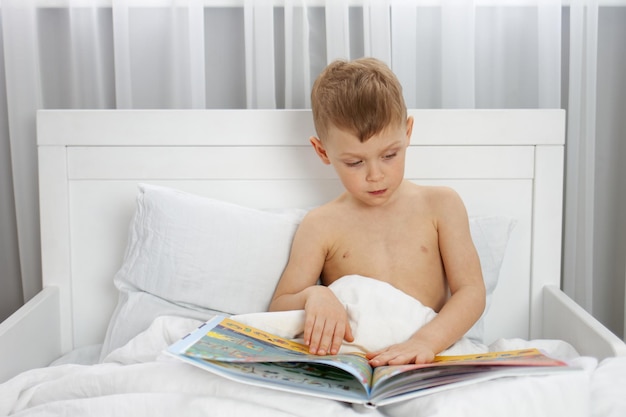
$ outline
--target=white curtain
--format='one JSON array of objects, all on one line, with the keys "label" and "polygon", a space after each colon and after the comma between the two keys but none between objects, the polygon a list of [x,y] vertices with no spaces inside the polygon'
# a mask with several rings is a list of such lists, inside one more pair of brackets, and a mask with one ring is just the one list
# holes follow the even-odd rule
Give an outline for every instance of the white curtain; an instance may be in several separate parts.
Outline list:
[{"label": "white curtain", "polygon": [[565,213],[564,276],[569,277],[564,283],[565,290],[574,296],[579,303],[588,310],[593,309],[593,281],[587,277],[593,277],[594,222],[595,195],[596,104],[598,21],[598,6],[596,1],[591,0],[584,4],[580,1],[573,2],[570,11],[570,56],[569,63],[570,75],[568,110],[568,140],[566,164],[568,179],[566,184]]},{"label": "white curtain", "polygon": [[3,295],[4,316],[35,294],[41,286],[39,254],[35,110],[47,108],[308,108],[310,85],[322,68],[334,58],[378,57],[389,64],[401,80],[408,106],[418,108],[567,108],[568,116],[564,250],[564,289],[582,305],[619,334],[623,329],[626,220],[619,214],[626,200],[618,154],[626,152],[619,142],[625,135],[624,108],[626,61],[623,45],[626,23],[626,2],[611,1],[612,6],[599,5],[597,0],[525,0],[509,1],[433,0],[141,0],[0,0],[2,46],[0,72],[6,81],[0,89],[2,128],[0,132],[0,255]]}]

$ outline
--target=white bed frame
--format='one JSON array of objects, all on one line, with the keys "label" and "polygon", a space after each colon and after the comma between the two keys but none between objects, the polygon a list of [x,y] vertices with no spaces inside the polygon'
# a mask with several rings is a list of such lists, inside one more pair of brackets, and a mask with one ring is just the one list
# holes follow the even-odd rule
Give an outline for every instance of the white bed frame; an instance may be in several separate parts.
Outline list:
[{"label": "white bed frame", "polygon": [[[39,111],[37,122],[38,136],[43,278],[43,290],[0,326],[0,382],[26,369],[44,366],[70,350],[103,342],[106,327],[117,298],[111,279],[122,261],[128,225],[134,208],[138,181],[161,184],[257,208],[310,207],[334,198],[342,189],[331,168],[320,163],[307,141],[314,132],[310,112],[285,110],[77,110],[61,111]],[[471,216],[500,215],[517,219],[506,254],[494,300],[486,320],[486,338],[488,342],[500,337],[555,338],[571,342],[581,354],[603,357],[626,354],[624,343],[560,291],[563,170],[565,113],[560,110],[413,110],[414,130],[406,166],[406,178],[425,184],[448,184],[462,195]]]}]

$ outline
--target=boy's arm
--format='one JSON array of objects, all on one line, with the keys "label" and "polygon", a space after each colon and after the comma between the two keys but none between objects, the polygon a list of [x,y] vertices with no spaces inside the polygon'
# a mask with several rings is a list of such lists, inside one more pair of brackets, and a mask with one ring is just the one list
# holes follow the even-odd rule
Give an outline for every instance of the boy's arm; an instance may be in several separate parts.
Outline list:
[{"label": "boy's arm", "polygon": [[369,353],[368,357],[373,367],[387,364],[424,363],[432,362],[435,355],[449,347],[461,338],[482,315],[485,305],[485,288],[479,259],[470,234],[468,216],[460,197],[451,189],[442,189],[439,204],[437,225],[440,251],[451,296],[435,318],[421,328],[405,342],[391,346],[383,350]]},{"label": "boy's arm", "polygon": [[269,307],[269,311],[296,310],[305,309],[304,341],[309,347],[310,353],[322,355],[338,353],[342,340],[353,341],[346,310],[329,288],[317,284],[325,262],[327,253],[323,230],[319,226],[314,213],[309,213],[302,222],[294,237],[289,260],[278,284]]}]

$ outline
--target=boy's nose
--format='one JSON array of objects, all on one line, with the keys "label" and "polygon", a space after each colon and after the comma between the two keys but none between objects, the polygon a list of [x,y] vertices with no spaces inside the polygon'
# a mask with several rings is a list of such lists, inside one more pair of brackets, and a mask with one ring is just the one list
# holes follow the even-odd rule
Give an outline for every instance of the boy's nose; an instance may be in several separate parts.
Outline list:
[{"label": "boy's nose", "polygon": [[371,164],[368,168],[366,179],[367,181],[372,182],[376,182],[381,180],[385,177],[383,172],[377,164]]}]

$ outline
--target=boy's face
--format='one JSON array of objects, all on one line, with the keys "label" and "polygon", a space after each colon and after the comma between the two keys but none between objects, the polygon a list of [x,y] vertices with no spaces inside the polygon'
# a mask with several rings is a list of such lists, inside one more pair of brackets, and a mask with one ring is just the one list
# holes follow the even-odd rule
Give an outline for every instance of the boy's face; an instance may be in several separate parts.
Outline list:
[{"label": "boy's face", "polygon": [[389,201],[404,179],[404,173],[406,149],[409,144],[413,124],[413,120],[410,116],[405,123],[395,126],[391,126],[364,142],[360,142],[357,136],[332,126],[329,128],[327,136],[323,143],[318,138],[311,138],[311,142],[321,160],[325,163],[333,166],[347,192],[351,194],[357,201],[369,206],[381,206]]}]

